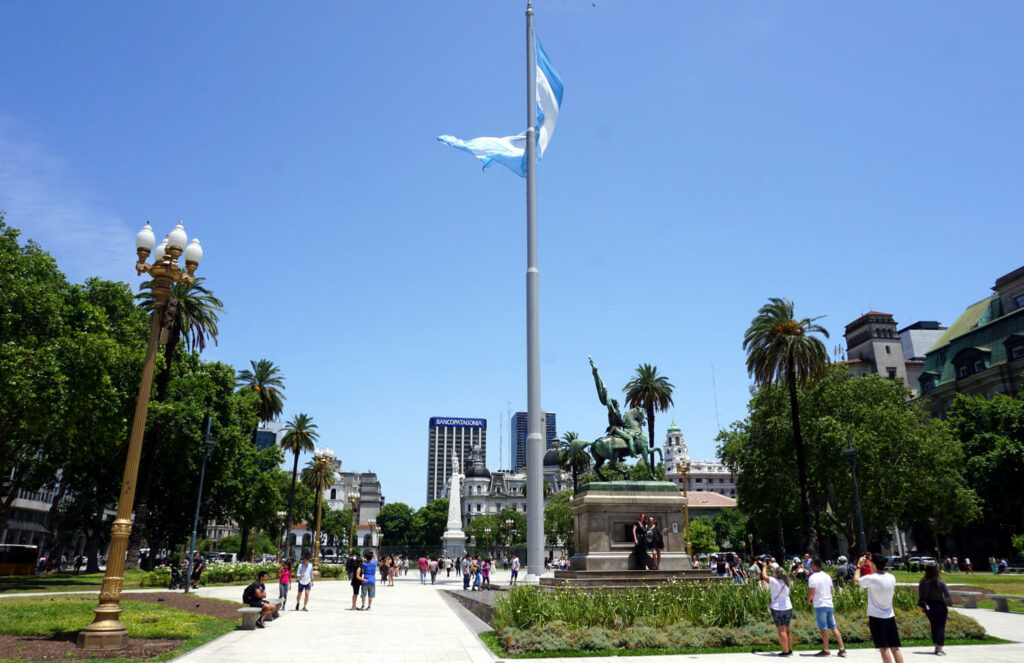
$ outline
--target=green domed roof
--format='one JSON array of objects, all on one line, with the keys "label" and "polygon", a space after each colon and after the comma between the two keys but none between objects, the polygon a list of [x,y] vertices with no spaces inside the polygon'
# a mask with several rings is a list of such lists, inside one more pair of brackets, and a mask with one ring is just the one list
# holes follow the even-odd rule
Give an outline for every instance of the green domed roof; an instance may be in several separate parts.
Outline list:
[{"label": "green domed roof", "polygon": [[677,434],[681,433],[681,429],[676,424],[673,419],[672,424],[668,427],[667,432],[669,434]]}]

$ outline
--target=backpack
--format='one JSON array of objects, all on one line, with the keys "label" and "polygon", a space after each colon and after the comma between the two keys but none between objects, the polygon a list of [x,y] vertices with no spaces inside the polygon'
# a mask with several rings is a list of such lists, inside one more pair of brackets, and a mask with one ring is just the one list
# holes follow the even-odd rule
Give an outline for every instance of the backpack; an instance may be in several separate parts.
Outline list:
[{"label": "backpack", "polygon": [[256,590],[255,583],[253,583],[246,587],[243,593],[242,598],[242,602],[247,605],[251,605],[255,599],[255,594]]}]

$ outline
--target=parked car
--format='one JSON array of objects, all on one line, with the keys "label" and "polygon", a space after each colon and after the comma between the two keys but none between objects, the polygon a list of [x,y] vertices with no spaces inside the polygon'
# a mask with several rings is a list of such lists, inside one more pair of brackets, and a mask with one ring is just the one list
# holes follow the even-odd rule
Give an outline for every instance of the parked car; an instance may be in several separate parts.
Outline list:
[{"label": "parked car", "polygon": [[898,556],[894,556],[890,555],[885,557],[886,561],[886,565],[887,569],[894,570],[899,570],[905,566],[904,562],[902,558]]}]

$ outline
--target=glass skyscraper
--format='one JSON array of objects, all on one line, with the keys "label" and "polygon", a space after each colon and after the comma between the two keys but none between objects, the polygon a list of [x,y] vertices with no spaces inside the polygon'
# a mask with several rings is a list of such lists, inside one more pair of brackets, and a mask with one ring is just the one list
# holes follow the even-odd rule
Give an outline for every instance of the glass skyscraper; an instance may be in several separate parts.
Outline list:
[{"label": "glass skyscraper", "polygon": [[[527,412],[516,412],[512,417],[510,425],[510,442],[511,446],[510,469],[514,472],[520,472],[526,465]],[[542,425],[545,429],[546,449],[558,448],[558,438],[556,420],[556,413],[552,412],[542,413]]]}]

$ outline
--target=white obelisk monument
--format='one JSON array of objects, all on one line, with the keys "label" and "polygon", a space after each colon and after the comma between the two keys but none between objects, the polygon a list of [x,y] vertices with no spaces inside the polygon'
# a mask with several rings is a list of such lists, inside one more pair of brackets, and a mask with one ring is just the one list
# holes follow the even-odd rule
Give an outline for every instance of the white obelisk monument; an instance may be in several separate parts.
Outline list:
[{"label": "white obelisk monument", "polygon": [[461,484],[463,476],[460,472],[460,467],[457,455],[453,460],[453,468],[450,480],[448,517],[446,530],[442,537],[446,556],[452,558],[458,558],[465,554],[465,546],[466,536],[462,529],[461,510]]}]

